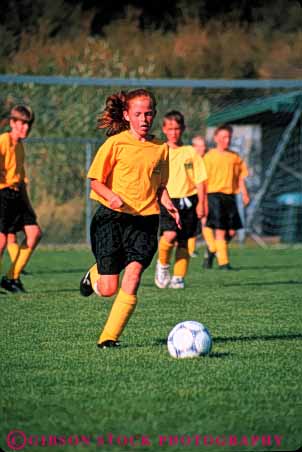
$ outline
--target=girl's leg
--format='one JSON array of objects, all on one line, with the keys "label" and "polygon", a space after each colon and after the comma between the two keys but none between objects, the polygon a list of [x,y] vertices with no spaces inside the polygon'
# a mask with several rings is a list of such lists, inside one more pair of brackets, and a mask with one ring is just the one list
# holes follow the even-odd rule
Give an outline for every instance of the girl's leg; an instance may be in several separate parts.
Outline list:
[{"label": "girl's leg", "polygon": [[137,302],[137,292],[143,271],[143,266],[138,262],[130,262],[125,269],[121,285],[121,287],[113,304],[108,318],[103,330],[98,341],[98,346],[102,348],[116,346],[117,342],[134,310]]}]

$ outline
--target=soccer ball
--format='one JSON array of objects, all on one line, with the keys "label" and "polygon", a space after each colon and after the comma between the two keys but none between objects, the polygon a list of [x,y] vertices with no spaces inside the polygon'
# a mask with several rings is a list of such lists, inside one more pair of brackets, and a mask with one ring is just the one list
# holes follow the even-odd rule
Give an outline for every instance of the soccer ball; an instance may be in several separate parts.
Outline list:
[{"label": "soccer ball", "polygon": [[173,358],[191,358],[209,354],[212,346],[212,339],[210,333],[204,325],[196,321],[190,321],[184,321],[179,323],[170,331],[167,342],[168,351]]}]

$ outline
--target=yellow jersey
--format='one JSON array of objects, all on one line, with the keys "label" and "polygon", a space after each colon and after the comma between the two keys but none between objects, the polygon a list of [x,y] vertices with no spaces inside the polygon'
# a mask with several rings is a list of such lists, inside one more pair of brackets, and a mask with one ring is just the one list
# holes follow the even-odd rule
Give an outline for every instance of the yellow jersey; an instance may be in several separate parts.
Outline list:
[{"label": "yellow jersey", "polygon": [[24,148],[22,142],[15,144],[12,141],[9,132],[7,132],[0,135],[0,190],[9,187],[17,187],[21,183],[26,182],[24,163],[25,156],[24,155]]},{"label": "yellow jersey", "polygon": [[[127,130],[108,138],[104,144],[100,147],[93,161],[88,173],[87,177],[91,179],[95,179],[103,183],[123,200],[124,204],[121,208],[113,209],[118,211],[135,215],[148,215],[159,214],[159,206],[157,200],[157,192],[160,186],[166,186],[169,174],[169,162],[168,158],[169,152],[167,144],[161,142],[155,138],[149,141],[142,142],[138,140]],[[104,205],[111,208],[108,201],[91,190],[90,197]]]},{"label": "yellow jersey", "polygon": [[208,177],[207,184],[207,193],[214,193],[219,192],[227,194],[234,194],[239,193],[240,189],[239,184],[239,180],[248,176],[248,170],[246,164],[236,152],[229,150],[219,151],[216,147],[208,151],[203,158],[205,164]]},{"label": "yellow jersey", "polygon": [[167,188],[169,194],[171,198],[181,198],[193,195],[197,193],[196,185],[199,184],[207,179],[206,169],[202,158],[197,153],[193,146],[189,145],[181,146],[174,149],[169,148],[169,178]]}]

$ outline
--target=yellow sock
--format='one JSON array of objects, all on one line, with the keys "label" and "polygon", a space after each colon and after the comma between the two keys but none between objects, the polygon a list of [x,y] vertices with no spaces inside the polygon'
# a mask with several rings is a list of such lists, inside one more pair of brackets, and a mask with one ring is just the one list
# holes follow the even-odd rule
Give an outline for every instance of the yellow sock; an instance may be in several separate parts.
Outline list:
[{"label": "yellow sock", "polygon": [[158,250],[158,255],[159,261],[161,265],[169,265],[170,261],[171,253],[173,249],[174,245],[174,244],[169,243],[164,237],[165,236],[161,236],[159,243]]},{"label": "yellow sock", "polygon": [[202,234],[208,248],[210,252],[215,253],[216,251],[216,246],[215,239],[214,230],[208,227],[203,227],[202,230]]},{"label": "yellow sock", "polygon": [[187,248],[180,248],[176,247],[175,261],[173,274],[174,276],[185,277],[186,274],[188,269],[190,257]]},{"label": "yellow sock", "polygon": [[192,237],[188,239],[188,249],[189,255],[191,255],[195,252],[196,246],[196,237]]},{"label": "yellow sock", "polygon": [[11,262],[14,262],[18,256],[20,247],[19,247],[18,243],[14,242],[12,243],[8,243],[7,246],[7,250],[10,257]]},{"label": "yellow sock", "polygon": [[97,282],[100,277],[100,274],[98,273],[97,264],[94,264],[89,270],[91,284],[93,289],[97,295],[100,295],[97,289]]},{"label": "yellow sock", "polygon": [[10,279],[18,279],[20,276],[21,272],[29,260],[32,253],[33,253],[33,249],[32,248],[28,248],[26,244],[24,244],[20,246],[19,253],[16,260],[13,262],[6,276]]},{"label": "yellow sock", "polygon": [[216,249],[217,249],[216,253],[217,259],[219,266],[224,265],[229,263],[228,250],[228,245],[226,240],[216,240]]},{"label": "yellow sock", "polygon": [[122,333],[127,323],[135,308],[137,301],[137,296],[132,294],[128,294],[120,288],[117,296],[112,306],[109,316],[102,332],[99,338],[98,343],[99,344],[105,341],[110,340],[116,341]]}]

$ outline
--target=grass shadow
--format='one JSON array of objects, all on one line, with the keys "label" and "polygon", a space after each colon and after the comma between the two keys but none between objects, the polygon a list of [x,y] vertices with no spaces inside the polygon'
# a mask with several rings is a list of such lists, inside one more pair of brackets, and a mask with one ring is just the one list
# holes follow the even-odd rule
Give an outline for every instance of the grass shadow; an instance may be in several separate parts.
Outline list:
[{"label": "grass shadow", "polygon": [[266,286],[285,285],[302,285],[302,281],[288,280],[284,281],[280,281],[264,282],[252,282],[244,283],[246,282],[238,283],[229,283],[223,284],[224,287],[228,287],[237,286],[246,287],[251,286],[249,287],[255,286],[253,287]]},{"label": "grass shadow", "polygon": [[258,266],[244,266],[240,267],[242,271],[243,270],[260,270],[258,269],[265,270],[279,270],[292,269],[296,269],[296,266],[292,265],[263,265],[265,266],[260,265]]},{"label": "grass shadow", "polygon": [[47,274],[66,274],[75,273],[84,274],[87,269],[86,270],[83,266],[81,269],[77,268],[69,269],[63,268],[65,269],[57,269],[51,270],[47,269],[37,270],[33,272],[30,273],[33,274],[38,275]]},{"label": "grass shadow", "polygon": [[293,334],[289,333],[290,334],[278,335],[265,335],[245,336],[241,336],[219,337],[214,337],[213,340],[214,343],[238,342],[247,341],[247,342],[263,340],[263,341],[288,340],[302,339],[302,333]]}]

